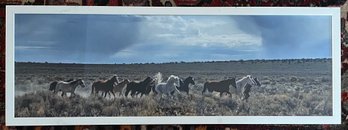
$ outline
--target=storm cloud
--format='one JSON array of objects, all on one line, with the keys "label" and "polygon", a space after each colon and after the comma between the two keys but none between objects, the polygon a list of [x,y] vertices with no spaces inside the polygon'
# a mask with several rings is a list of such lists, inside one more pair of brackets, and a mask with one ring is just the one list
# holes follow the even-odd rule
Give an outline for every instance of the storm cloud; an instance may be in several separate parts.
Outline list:
[{"label": "storm cloud", "polygon": [[325,57],[329,57],[331,54],[331,17],[327,16],[239,16],[231,18],[236,21],[237,21],[239,29],[251,34],[258,35],[262,36],[262,49],[264,49],[263,53],[264,57],[271,58],[277,58],[281,59],[285,57],[294,58],[306,58]]}]

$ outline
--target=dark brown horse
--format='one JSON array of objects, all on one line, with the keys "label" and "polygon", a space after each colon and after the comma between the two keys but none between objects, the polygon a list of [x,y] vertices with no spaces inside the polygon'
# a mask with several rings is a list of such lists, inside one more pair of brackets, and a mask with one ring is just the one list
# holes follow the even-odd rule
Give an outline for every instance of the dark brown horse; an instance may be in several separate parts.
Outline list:
[{"label": "dark brown horse", "polygon": [[232,95],[229,91],[229,86],[232,85],[235,89],[236,87],[236,82],[235,78],[230,78],[230,79],[219,81],[221,82],[208,82],[204,83],[204,88],[202,92],[202,95],[207,89],[210,92],[217,91],[215,92],[220,92],[220,98],[224,92],[230,95],[231,97]]},{"label": "dark brown horse", "polygon": [[193,77],[189,76],[191,77],[186,78],[183,82],[180,78],[180,87],[176,86],[177,89],[181,92],[187,92],[185,93],[189,94],[189,84],[195,85],[195,83]]},{"label": "dark brown horse", "polygon": [[119,92],[119,96],[121,96],[122,92],[123,88],[124,90],[124,87],[128,86],[126,85],[129,84],[130,81],[128,79],[124,79],[123,81],[116,85],[115,85],[113,89],[114,93],[115,93]]},{"label": "dark brown horse", "polygon": [[115,82],[116,84],[120,83],[118,81],[118,77],[116,76],[114,76],[108,80],[101,80],[97,81],[92,84],[92,90],[91,94],[98,94],[100,90],[101,91],[103,92],[102,95],[104,95],[105,98],[108,92],[110,95],[110,91],[112,93],[115,98],[115,95],[113,91],[114,86]]},{"label": "dark brown horse", "polygon": [[133,81],[127,84],[125,95],[127,97],[130,91],[132,97],[136,95],[141,94],[141,96],[145,94],[146,95],[148,95],[151,91],[154,86],[154,84],[153,86],[154,81],[151,77],[147,77],[146,79],[140,82],[135,82]]}]

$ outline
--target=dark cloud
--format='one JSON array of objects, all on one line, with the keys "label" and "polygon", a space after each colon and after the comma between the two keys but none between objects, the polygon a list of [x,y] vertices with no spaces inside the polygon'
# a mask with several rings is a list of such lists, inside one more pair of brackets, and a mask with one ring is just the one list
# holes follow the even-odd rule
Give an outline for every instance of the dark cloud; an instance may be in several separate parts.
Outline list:
[{"label": "dark cloud", "polygon": [[[327,16],[239,16],[232,19],[236,20],[240,29],[248,33],[256,35],[260,35],[262,39],[263,48],[265,52],[265,57],[274,58],[281,58],[285,57],[292,58],[320,57],[326,57],[330,56],[331,36],[331,17]],[[322,50],[317,50],[318,48],[322,48]],[[307,51],[311,52],[313,53],[307,53]]]}]

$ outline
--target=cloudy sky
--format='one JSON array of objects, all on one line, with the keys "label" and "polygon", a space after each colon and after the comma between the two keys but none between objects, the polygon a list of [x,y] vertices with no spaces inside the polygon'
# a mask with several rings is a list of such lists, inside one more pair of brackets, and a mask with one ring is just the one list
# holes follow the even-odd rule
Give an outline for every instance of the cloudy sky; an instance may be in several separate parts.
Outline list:
[{"label": "cloudy sky", "polygon": [[47,15],[17,14],[15,17],[15,61],[24,62],[30,61],[34,62],[71,63],[90,63],[97,64],[101,63],[105,64],[122,63],[139,63],[154,62],[156,63],[178,61],[199,61],[253,59],[278,59],[301,58],[331,58],[331,18],[327,16],[178,16],[110,15]]}]

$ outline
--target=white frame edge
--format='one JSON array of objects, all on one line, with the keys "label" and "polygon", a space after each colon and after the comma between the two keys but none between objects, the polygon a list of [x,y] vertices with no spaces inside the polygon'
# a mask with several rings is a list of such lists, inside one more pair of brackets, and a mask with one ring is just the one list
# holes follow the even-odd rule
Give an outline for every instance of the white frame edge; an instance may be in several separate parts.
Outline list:
[{"label": "white frame edge", "polygon": [[[340,28],[340,8],[320,8],[298,7],[294,8],[286,7],[228,7],[216,7],[212,8],[192,7],[174,7],[170,8],[164,7],[99,7],[77,6],[6,6],[6,80],[5,84],[6,88],[6,125],[11,126],[27,126],[50,125],[122,125],[126,124],[130,125],[147,124],[341,124],[341,74],[340,69],[341,63],[340,59],[341,55]],[[163,117],[155,117],[151,116],[147,117],[32,117],[20,118],[14,116],[14,61],[14,19],[15,14],[128,14],[151,15],[231,15],[328,15],[332,17],[332,61],[333,105],[333,116],[183,116],[177,117],[173,116]]]}]

